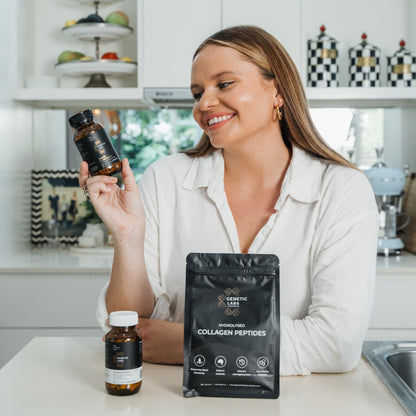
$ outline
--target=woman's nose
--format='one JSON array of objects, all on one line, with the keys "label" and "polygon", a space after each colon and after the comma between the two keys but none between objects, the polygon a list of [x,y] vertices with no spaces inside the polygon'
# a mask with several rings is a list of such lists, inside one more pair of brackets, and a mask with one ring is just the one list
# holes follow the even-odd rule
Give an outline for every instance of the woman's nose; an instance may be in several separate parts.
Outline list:
[{"label": "woman's nose", "polygon": [[199,101],[199,106],[202,112],[208,110],[213,107],[219,103],[219,100],[217,95],[214,91],[210,91],[206,90],[203,94]]}]

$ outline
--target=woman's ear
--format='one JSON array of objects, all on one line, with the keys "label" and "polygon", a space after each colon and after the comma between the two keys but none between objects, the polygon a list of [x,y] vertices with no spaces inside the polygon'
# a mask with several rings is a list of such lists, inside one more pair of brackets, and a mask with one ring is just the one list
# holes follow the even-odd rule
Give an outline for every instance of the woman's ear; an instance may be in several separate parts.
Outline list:
[{"label": "woman's ear", "polygon": [[281,107],[284,103],[284,101],[280,93],[277,93],[274,99],[274,107]]}]

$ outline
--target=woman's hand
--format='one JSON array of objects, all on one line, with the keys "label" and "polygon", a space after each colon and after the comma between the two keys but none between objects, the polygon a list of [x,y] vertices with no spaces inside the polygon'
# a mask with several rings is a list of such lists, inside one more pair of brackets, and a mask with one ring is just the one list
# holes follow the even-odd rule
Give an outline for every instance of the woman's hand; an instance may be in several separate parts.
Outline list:
[{"label": "woman's hand", "polygon": [[143,340],[143,359],[148,362],[163,364],[183,364],[183,346],[184,328],[183,324],[160,320],[140,318],[138,327]]},{"label": "woman's hand", "polygon": [[88,170],[88,165],[84,160],[81,164],[79,179],[79,183],[80,187],[87,188],[89,197],[97,213],[105,224],[109,231],[113,234],[114,238],[125,239],[139,230],[141,233],[144,228],[144,210],[140,194],[134,176],[127,159],[123,159],[122,164],[122,174],[124,185],[124,190],[116,185],[117,178],[110,176],[100,175],[89,177]]}]

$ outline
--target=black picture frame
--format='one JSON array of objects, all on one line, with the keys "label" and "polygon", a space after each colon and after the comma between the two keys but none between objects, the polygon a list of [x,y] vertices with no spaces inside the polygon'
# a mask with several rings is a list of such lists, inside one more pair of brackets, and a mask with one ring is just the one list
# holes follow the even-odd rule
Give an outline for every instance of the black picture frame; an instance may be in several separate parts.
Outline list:
[{"label": "black picture frame", "polygon": [[86,223],[82,218],[87,214],[82,204],[86,199],[84,194],[78,183],[78,176],[79,172],[76,170],[31,170],[31,177],[31,243],[34,245],[40,245],[49,243],[62,244],[77,244],[78,238],[83,232],[86,227]]}]

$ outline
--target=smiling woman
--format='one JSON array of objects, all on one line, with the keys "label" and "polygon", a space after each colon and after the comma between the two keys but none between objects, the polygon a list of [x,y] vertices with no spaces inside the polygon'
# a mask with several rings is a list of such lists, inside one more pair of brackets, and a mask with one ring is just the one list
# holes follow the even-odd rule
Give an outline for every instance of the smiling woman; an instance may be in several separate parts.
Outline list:
[{"label": "smiling woman", "polygon": [[214,34],[201,44],[193,59],[191,83],[195,99],[193,114],[203,133],[200,142],[190,150],[159,159],[147,168],[137,185],[127,160],[123,160],[124,190],[102,177],[88,177],[87,165],[81,164],[79,180],[81,186],[87,185],[92,203],[114,237],[114,260],[110,282],[102,291],[97,310],[97,315],[104,328],[109,312],[122,309],[137,311],[140,317],[144,359],[152,362],[183,363],[183,335],[185,260],[189,252],[273,254],[279,257],[281,266],[280,374],[284,375],[350,371],[357,364],[370,315],[374,287],[378,214],[372,189],[365,176],[326,144],[313,124],[299,75],[291,59],[277,40],[260,28],[248,26],[227,28]]}]

